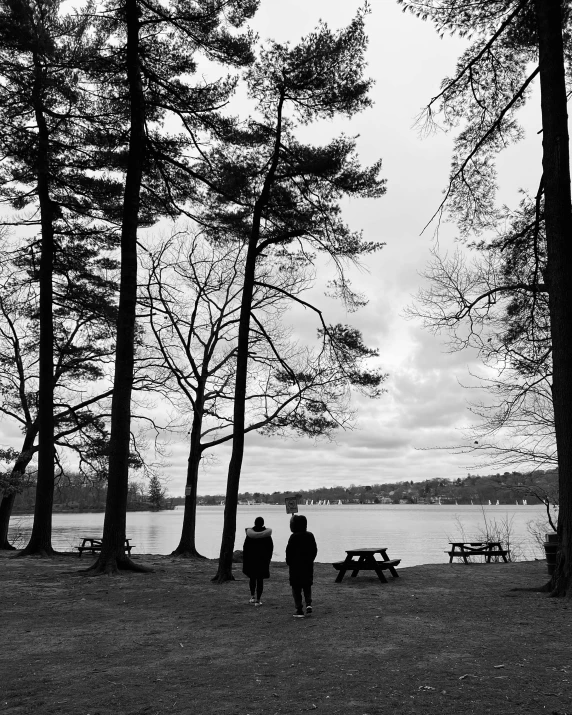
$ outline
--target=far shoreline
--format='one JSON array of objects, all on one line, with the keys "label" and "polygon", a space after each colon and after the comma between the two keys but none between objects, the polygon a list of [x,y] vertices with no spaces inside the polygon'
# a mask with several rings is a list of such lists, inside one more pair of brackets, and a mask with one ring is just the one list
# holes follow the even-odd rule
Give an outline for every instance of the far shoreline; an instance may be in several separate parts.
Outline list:
[{"label": "far shoreline", "polygon": [[[510,502],[495,504],[444,503],[427,503],[423,504],[413,503],[378,504],[366,502],[360,503],[349,502],[340,504],[300,504],[301,510],[305,508],[319,508],[354,507],[377,507],[381,508],[394,507],[437,507],[446,508],[471,506],[480,509],[502,507],[538,508],[543,504],[514,504]],[[66,514],[92,514],[105,513],[105,509],[80,509],[71,508],[67,509],[53,509],[53,515]],[[183,510],[185,504],[176,504],[176,505],[159,509],[139,508],[127,509],[127,513],[155,513],[168,511]],[[284,508],[284,504],[276,503],[257,503],[253,504],[239,504],[239,508],[256,508],[279,507]],[[21,511],[14,509],[11,516],[34,516],[34,511]],[[222,508],[225,504],[198,504],[196,508]]]}]

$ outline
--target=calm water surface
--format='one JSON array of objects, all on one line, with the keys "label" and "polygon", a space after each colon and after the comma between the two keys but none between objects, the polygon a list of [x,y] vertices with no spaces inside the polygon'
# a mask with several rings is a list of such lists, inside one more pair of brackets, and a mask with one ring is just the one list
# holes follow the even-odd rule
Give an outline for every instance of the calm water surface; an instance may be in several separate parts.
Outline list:
[{"label": "calm water surface", "polygon": [[[307,516],[310,530],[315,534],[319,550],[317,561],[329,562],[343,558],[345,549],[372,546],[386,546],[390,558],[401,558],[403,566],[445,562],[449,540],[462,540],[461,525],[467,540],[474,539],[484,524],[484,516],[490,522],[512,521],[512,538],[522,558],[542,557],[526,525],[543,517],[543,506],[502,505],[485,507],[466,505],[359,505],[301,506],[299,511]],[[174,510],[158,512],[131,512],[127,514],[127,533],[135,547],[134,553],[169,554],[178,544],[184,509],[179,507]],[[283,506],[238,506],[236,548],[242,548],[245,527],[252,526],[255,516],[262,515],[273,530],[274,560],[284,560],[284,553],[289,534],[289,518]],[[53,514],[53,544],[56,549],[68,550],[77,545],[83,536],[101,536],[103,527],[104,513],[83,514]],[[199,507],[197,513],[197,547],[200,552],[210,558],[218,557],[223,520],[223,507]],[[24,540],[31,527],[32,516],[15,516],[12,531],[22,533]]]}]

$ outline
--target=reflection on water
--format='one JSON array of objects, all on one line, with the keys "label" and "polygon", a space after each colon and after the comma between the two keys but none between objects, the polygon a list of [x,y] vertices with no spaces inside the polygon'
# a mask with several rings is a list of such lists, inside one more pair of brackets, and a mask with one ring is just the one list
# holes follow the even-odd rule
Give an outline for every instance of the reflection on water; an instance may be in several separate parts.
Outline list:
[{"label": "reflection on water", "polygon": [[[308,529],[315,534],[319,551],[317,561],[326,562],[342,559],[345,549],[369,546],[386,546],[391,558],[401,558],[404,566],[426,563],[441,563],[447,561],[448,541],[462,538],[459,529],[461,522],[467,539],[474,538],[483,524],[483,509],[479,506],[453,505],[377,505],[301,506],[299,511],[308,517]],[[127,517],[127,535],[135,546],[135,553],[149,553],[168,554],[178,546],[184,510],[180,507],[174,510],[158,512],[128,512]],[[239,506],[237,517],[236,548],[242,548],[245,527],[252,526],[255,516],[262,515],[267,525],[273,529],[274,560],[283,560],[289,534],[289,518],[283,506]],[[486,507],[484,512],[488,521],[512,519],[513,539],[521,548],[523,558],[541,557],[527,529],[527,523],[542,518],[544,511],[542,506],[501,505]],[[74,514],[58,514],[53,516],[53,544],[56,549],[71,550],[85,536],[102,536],[104,513]],[[197,549],[208,558],[218,558],[223,520],[223,507],[199,507],[197,511]],[[25,538],[31,529],[32,516],[15,516],[12,531],[20,530]]]}]

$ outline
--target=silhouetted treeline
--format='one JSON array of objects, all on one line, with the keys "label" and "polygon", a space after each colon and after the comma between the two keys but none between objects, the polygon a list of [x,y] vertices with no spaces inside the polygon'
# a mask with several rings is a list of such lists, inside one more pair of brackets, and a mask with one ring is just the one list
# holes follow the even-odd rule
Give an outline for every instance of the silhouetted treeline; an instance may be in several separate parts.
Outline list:
[{"label": "silhouetted treeline", "polygon": [[[298,495],[301,504],[307,501],[352,504],[369,503],[374,504],[389,503],[396,504],[403,503],[482,504],[494,503],[509,504],[526,500],[529,505],[541,503],[535,493],[556,494],[558,473],[554,471],[539,471],[532,474],[516,472],[483,476],[469,474],[464,478],[451,479],[441,478],[419,481],[406,481],[378,484],[325,487],[307,490],[289,491],[275,491],[271,493],[245,492],[239,495],[239,503],[283,504],[286,496]],[[71,475],[56,485],[54,511],[105,511],[106,490],[105,482],[87,482],[78,475]],[[154,508],[150,498],[149,487],[145,482],[132,480],[129,484],[128,497],[128,510],[150,510]],[[35,491],[30,487],[17,496],[15,508],[18,513],[33,512]],[[216,505],[224,501],[224,494],[198,496],[198,505]],[[170,497],[166,494],[162,508],[184,504],[184,497]]]},{"label": "silhouetted treeline", "polygon": [[[535,493],[556,494],[558,475],[557,471],[544,471],[540,470],[533,473],[508,472],[484,476],[468,474],[465,478],[450,479],[441,478],[419,481],[406,481],[378,484],[326,487],[306,490],[290,491],[275,491],[271,493],[247,492],[239,494],[239,502],[244,503],[284,503],[284,498],[296,494],[302,504],[306,501],[336,503],[340,501],[344,503],[429,503],[488,504],[489,500],[495,504],[497,500],[502,504],[526,501],[529,505],[541,502]],[[198,498],[198,504],[209,505],[222,503],[224,495],[206,495]],[[183,503],[183,499],[174,498],[173,504]]]},{"label": "silhouetted treeline", "polygon": [[[92,512],[105,511],[105,506],[107,493],[106,480],[96,481],[88,481],[81,475],[72,473],[63,478],[55,486],[53,512],[85,511]],[[131,511],[164,509],[172,507],[172,500],[165,496],[159,484],[159,495],[151,478],[151,482],[131,480],[128,487],[127,508]],[[16,513],[33,513],[36,487],[32,485],[17,495],[14,508]]]}]

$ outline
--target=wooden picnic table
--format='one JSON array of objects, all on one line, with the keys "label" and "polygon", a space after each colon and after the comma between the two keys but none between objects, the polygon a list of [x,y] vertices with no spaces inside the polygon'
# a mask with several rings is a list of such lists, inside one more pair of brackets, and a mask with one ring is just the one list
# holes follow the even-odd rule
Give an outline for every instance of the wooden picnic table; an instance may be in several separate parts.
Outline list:
[{"label": "wooden picnic table", "polygon": [[[395,567],[400,563],[401,559],[390,560],[388,556],[386,547],[368,547],[366,548],[352,549],[346,550],[346,560],[333,563],[333,567],[340,572],[335,579],[336,584],[342,581],[347,570],[352,570],[351,576],[356,577],[360,570],[374,570],[381,582],[387,583],[383,570],[389,570],[393,577],[397,579],[398,575]],[[376,554],[380,555],[382,559],[375,559]]]},{"label": "wooden picnic table", "polygon": [[[80,559],[84,551],[88,551],[94,554],[102,551],[102,539],[93,537],[83,537],[82,542],[80,546],[75,547],[79,552]],[[126,550],[130,556],[131,550],[135,546],[130,543],[130,539],[126,538],[125,541],[125,552]]]},{"label": "wooden picnic table", "polygon": [[453,558],[462,558],[467,565],[469,556],[484,556],[487,563],[490,563],[492,557],[501,558],[506,562],[508,561],[507,557],[509,550],[502,548],[501,542],[495,541],[479,542],[449,542],[452,548],[447,552],[450,557],[449,563],[452,563]]}]

